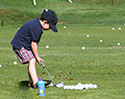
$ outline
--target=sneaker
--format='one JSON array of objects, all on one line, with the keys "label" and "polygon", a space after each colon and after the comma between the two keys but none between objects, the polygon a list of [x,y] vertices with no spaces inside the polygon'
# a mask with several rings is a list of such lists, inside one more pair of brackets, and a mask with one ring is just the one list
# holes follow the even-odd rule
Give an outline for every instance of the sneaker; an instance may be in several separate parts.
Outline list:
[{"label": "sneaker", "polygon": [[49,81],[45,81],[45,86],[49,85],[51,82]]},{"label": "sneaker", "polygon": [[28,88],[32,88],[33,87],[33,83],[28,83]]},{"label": "sneaker", "polygon": [[34,84],[33,85],[34,90],[35,89],[38,88],[38,84],[36,83]]}]

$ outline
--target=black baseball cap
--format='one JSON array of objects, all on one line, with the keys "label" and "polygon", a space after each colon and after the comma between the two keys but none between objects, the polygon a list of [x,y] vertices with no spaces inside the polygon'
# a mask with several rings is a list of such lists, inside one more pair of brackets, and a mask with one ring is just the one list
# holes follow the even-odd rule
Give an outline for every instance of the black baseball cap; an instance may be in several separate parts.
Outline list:
[{"label": "black baseball cap", "polygon": [[41,15],[42,18],[46,20],[49,24],[51,29],[53,30],[51,31],[58,32],[57,27],[56,29],[56,25],[58,21],[58,19],[56,13],[54,11],[47,9],[45,9]]}]

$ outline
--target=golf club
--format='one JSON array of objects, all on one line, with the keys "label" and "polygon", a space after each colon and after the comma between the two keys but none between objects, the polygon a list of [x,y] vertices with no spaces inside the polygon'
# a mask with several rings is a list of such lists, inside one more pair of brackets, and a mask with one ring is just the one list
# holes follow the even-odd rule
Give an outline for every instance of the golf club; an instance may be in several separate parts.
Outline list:
[{"label": "golf club", "polygon": [[45,66],[43,62],[41,62],[41,63],[43,67],[46,71],[52,82],[55,87],[63,87],[64,85],[64,83],[62,82],[58,84],[55,84],[55,83],[51,77]]}]

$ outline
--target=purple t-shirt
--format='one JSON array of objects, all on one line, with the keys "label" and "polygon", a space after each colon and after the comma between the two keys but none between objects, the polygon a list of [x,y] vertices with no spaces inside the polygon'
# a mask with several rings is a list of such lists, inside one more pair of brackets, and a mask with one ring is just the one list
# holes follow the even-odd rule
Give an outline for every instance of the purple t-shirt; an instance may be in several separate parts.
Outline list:
[{"label": "purple t-shirt", "polygon": [[11,43],[14,48],[21,49],[23,47],[24,47],[28,50],[29,50],[33,49],[31,47],[31,42],[33,41],[39,43],[42,33],[43,33],[41,23],[40,25],[39,18],[36,19],[32,20],[26,23],[19,29],[11,42]]}]

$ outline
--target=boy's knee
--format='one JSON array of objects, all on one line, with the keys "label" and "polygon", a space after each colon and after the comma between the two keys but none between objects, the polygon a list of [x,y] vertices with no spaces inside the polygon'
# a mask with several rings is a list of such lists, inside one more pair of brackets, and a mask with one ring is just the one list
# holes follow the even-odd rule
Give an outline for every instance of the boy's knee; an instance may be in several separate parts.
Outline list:
[{"label": "boy's knee", "polygon": [[29,70],[30,68],[35,66],[36,60],[34,57],[33,60],[32,58],[29,62],[29,65],[27,71],[30,72]]}]

